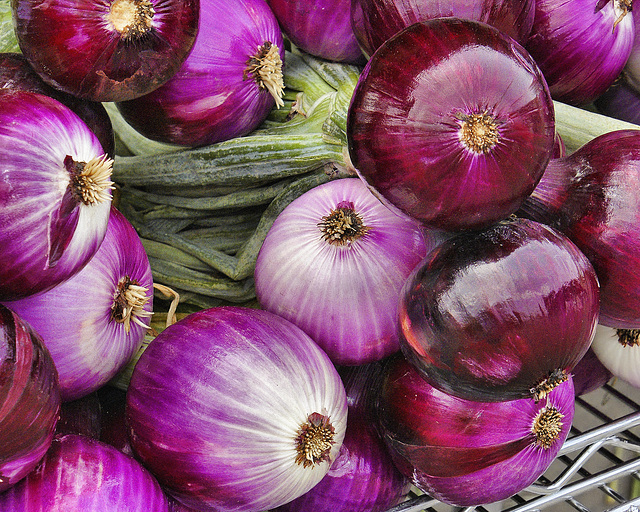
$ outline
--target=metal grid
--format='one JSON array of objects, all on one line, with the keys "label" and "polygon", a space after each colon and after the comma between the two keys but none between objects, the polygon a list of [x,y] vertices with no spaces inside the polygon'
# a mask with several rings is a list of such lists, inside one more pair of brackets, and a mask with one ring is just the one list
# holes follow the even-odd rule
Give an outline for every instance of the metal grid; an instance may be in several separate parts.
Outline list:
[{"label": "metal grid", "polygon": [[502,502],[482,506],[462,508],[446,505],[416,491],[404,502],[386,512],[537,512],[541,511],[570,512],[640,512],[640,389],[634,388],[623,382],[614,380],[601,388],[576,399],[576,410],[571,434],[554,462],[537,482],[520,493]]}]

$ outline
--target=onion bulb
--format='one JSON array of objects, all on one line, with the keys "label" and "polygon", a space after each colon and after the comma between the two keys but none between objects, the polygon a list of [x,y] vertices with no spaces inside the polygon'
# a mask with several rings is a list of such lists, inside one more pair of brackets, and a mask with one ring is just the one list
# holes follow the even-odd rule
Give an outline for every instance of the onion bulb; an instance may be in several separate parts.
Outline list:
[{"label": "onion bulb", "polygon": [[635,387],[640,388],[640,329],[617,329],[602,325],[598,325],[594,339],[592,343],[592,349],[598,359],[609,371],[612,375],[621,379]]}]

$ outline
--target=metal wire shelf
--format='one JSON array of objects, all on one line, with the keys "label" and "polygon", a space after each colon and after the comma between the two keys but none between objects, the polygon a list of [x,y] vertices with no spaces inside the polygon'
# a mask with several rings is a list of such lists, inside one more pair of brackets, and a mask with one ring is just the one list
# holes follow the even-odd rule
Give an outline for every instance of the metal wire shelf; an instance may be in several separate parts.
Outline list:
[{"label": "metal wire shelf", "polygon": [[446,505],[416,490],[406,501],[386,511],[389,512],[539,512],[543,511],[562,512],[576,511],[583,512],[640,512],[640,389],[634,388],[623,382],[614,380],[601,388],[576,399],[576,412],[571,433],[553,464],[537,482],[521,492],[505,501],[488,505],[463,508]]}]

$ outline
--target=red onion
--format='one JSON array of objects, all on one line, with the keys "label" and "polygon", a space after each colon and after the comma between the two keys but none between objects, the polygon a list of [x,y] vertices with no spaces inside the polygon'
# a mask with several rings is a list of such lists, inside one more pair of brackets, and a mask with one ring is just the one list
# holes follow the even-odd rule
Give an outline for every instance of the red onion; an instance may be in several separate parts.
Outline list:
[{"label": "red onion", "polygon": [[477,228],[509,216],[535,187],[552,155],[555,141],[555,129],[553,105],[545,82],[536,65],[520,45],[494,28],[484,23],[454,18],[439,18],[409,26],[385,42],[369,60],[355,89],[348,112],[347,127],[349,157],[363,179],[390,203],[429,226],[446,230]]},{"label": "red onion", "polygon": [[60,408],[60,416],[56,425],[55,435],[59,437],[68,434],[75,434],[82,435],[96,439],[99,439],[102,426],[102,411],[99,397],[97,393],[93,392],[76,400],[63,402]]},{"label": "red onion", "polygon": [[202,146],[248,134],[264,120],[275,104],[282,105],[284,46],[281,32],[276,19],[265,0],[202,0],[200,29],[191,53],[175,75],[166,84],[149,94],[131,101],[119,102],[117,106],[124,119],[140,133],[152,140],[186,146]]},{"label": "red onion", "polygon": [[22,53],[44,81],[56,88],[76,96],[96,101],[117,101],[135,98],[155,89],[174,75],[192,48],[198,29],[199,0],[116,0],[107,2],[96,0],[12,0],[12,7],[17,39]]},{"label": "red onion", "polygon": [[258,254],[254,275],[257,299],[262,307],[285,318],[304,330],[329,356],[335,363],[344,365],[361,364],[381,359],[399,350],[396,310],[401,288],[411,271],[438,241],[436,234],[425,232],[418,223],[405,215],[390,211],[371,193],[363,182],[357,178],[332,181],[310,190],[289,204],[273,223]]},{"label": "red onion", "polygon": [[221,512],[259,512],[282,505],[305,493],[320,481],[337,457],[345,435],[347,412],[345,391],[339,375],[327,356],[303,331],[287,320],[263,310],[229,306],[200,310],[169,326],[150,342],[135,366],[127,393],[127,418],[132,448],[170,494],[187,506],[201,510],[209,508]]},{"label": "red onion", "polygon": [[546,225],[524,219],[512,218],[482,230],[461,233],[447,240],[429,254],[407,281],[402,292],[399,309],[402,348],[408,359],[414,363],[429,382],[440,389],[469,400],[496,401],[534,396],[539,399],[555,386],[568,378],[571,371],[589,348],[598,319],[598,283],[593,266],[567,237]]},{"label": "red onion", "polygon": [[609,117],[636,124],[640,124],[640,93],[635,89],[625,79],[620,79],[594,101],[594,105],[599,112]]},{"label": "red onion", "polygon": [[605,368],[614,376],[623,380],[636,388],[640,388],[640,329],[617,329],[598,324],[592,346],[593,352]]},{"label": "red onion", "polygon": [[70,434],[55,439],[41,464],[24,479],[0,496],[0,509],[4,512],[40,512],[44,511],[87,512],[113,512],[117,511],[138,512],[169,512],[169,506],[167,497],[151,474],[136,460],[101,442],[81,435]]},{"label": "red onion", "polygon": [[601,284],[599,323],[616,328],[640,328],[640,198],[637,193],[640,183],[640,130],[616,130],[595,138],[564,158],[551,160],[539,185],[525,202],[519,214],[552,225],[567,235],[592,262]]},{"label": "red onion", "polygon": [[8,89],[0,89],[0,166],[3,178],[0,187],[0,204],[2,208],[0,219],[0,244],[4,248],[0,254],[0,301],[13,300],[46,290],[67,279],[79,271],[96,252],[105,235],[111,202],[111,162],[104,153],[97,138],[76,114],[57,100],[40,94]]},{"label": "red onion", "polygon": [[537,401],[531,398],[490,402],[464,400],[443,392],[427,383],[406,359],[399,357],[392,359],[385,371],[379,389],[377,407],[379,424],[384,434],[384,438],[399,468],[412,479],[413,484],[438,500],[459,506],[474,506],[503,500],[524,489],[542,475],[552,463],[567,437],[572,423],[575,406],[573,383],[570,378],[552,390],[547,397]]},{"label": "red onion", "polygon": [[0,370],[0,491],[4,491],[15,484],[33,470],[44,456],[52,441],[60,407],[60,396],[55,365],[41,339],[28,324],[5,307],[0,306],[0,359],[2,363]]},{"label": "red onion", "polygon": [[440,17],[454,17],[484,22],[497,28],[523,45],[530,33],[534,19],[534,0],[455,0],[444,2],[437,0],[352,0],[352,17],[353,31],[365,54],[371,56],[379,46],[398,32],[414,23]]},{"label": "red onion", "polygon": [[619,75],[630,55],[634,37],[634,29],[631,10],[631,0],[536,0],[534,22],[530,37],[524,45],[538,64],[544,75],[552,96],[556,100],[575,105],[583,105],[591,102],[605,91]]},{"label": "red onion", "polygon": [[283,31],[291,42],[301,50],[317,57],[327,60],[357,64],[363,61],[364,57],[351,25],[351,0],[267,0]]},{"label": "red onion", "polygon": [[124,453],[130,455],[134,456],[129,440],[128,429],[126,425],[126,417],[125,413],[126,401],[126,391],[111,385],[105,385],[96,392],[99,398],[101,413],[101,421],[99,439],[104,442],[113,446]]},{"label": "red onion", "polygon": [[125,366],[141,346],[149,325],[153,301],[153,283],[149,261],[139,236],[131,224],[116,208],[112,207],[104,240],[93,257],[80,272],[52,289],[36,295],[4,304],[30,323],[43,338],[56,364],[59,376],[62,399],[66,401],[77,399],[99,389]]},{"label": "red onion", "polygon": [[598,326],[590,348],[572,370],[572,377],[575,395],[580,396],[595,390],[603,386],[612,379],[613,375],[602,363],[596,355],[593,349],[593,344],[598,335]]}]

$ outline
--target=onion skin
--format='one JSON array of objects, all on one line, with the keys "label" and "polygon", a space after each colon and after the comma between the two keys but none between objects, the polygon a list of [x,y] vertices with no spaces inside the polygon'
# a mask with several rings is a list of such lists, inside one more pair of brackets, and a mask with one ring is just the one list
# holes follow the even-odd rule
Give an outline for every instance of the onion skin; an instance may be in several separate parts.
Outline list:
[{"label": "onion skin", "polygon": [[625,79],[620,79],[594,101],[594,105],[599,112],[609,117],[640,125],[640,93],[635,89]]},{"label": "onion skin", "polygon": [[594,138],[567,157],[551,161],[538,187],[524,203],[519,215],[552,225],[570,238],[591,261],[597,273],[601,289],[599,324],[616,328],[640,328],[640,201],[637,191],[640,186],[640,130],[617,130]]},{"label": "onion skin", "polygon": [[61,403],[60,416],[56,425],[55,436],[60,437],[69,434],[74,434],[83,435],[90,438],[99,439],[102,426],[102,412],[100,400],[96,392],[94,392],[76,400]]},{"label": "onion skin", "polygon": [[[545,82],[535,63],[520,45],[494,28],[482,23],[454,18],[438,18],[410,26],[386,41],[369,60],[355,89],[348,112],[347,127],[349,156],[360,176],[388,202],[429,227],[449,231],[483,227],[512,214],[537,184],[553,152],[555,141],[555,123],[553,105]],[[472,149],[474,138],[462,130],[484,114],[493,125],[480,139],[482,146]]]},{"label": "onion skin", "polygon": [[586,353],[574,368],[572,372],[572,378],[574,386],[574,391],[576,396],[581,396],[600,388],[612,379],[613,375],[602,363],[596,355],[593,349],[593,342],[595,341],[598,331],[598,327],[596,327],[596,334],[589,349]]},{"label": "onion skin", "polygon": [[[195,509],[214,509],[218,512],[258,512],[279,506],[303,494],[319,482],[337,456],[345,434],[347,415],[346,393],[339,375],[328,358],[304,332],[291,323],[267,311],[230,306],[197,311],[169,326],[150,342],[135,366],[127,393],[126,414],[132,449],[170,494],[184,504]],[[315,411],[327,417],[336,431],[325,461],[320,459],[307,468],[297,462],[296,439],[300,428]]]},{"label": "onion skin", "polygon": [[41,464],[24,479],[0,496],[0,508],[5,512],[112,512],[116,511],[137,512],[169,512],[169,506],[167,497],[151,474],[136,460],[101,442],[82,435],[69,434],[55,439]]},{"label": "onion skin", "polygon": [[[391,358],[380,384],[377,404],[378,422],[386,442],[398,467],[411,478],[413,484],[438,500],[458,506],[473,506],[503,500],[524,489],[542,475],[553,461],[569,433],[575,409],[574,389],[571,378],[554,388],[546,398],[537,402],[530,398],[492,402],[468,401],[440,391],[427,383],[413,366],[402,357]],[[546,449],[538,443],[532,429],[537,413],[547,406],[553,406],[563,415],[559,432]]]},{"label": "onion skin", "polygon": [[469,400],[496,401],[530,397],[537,386],[558,370],[568,375],[589,348],[598,319],[598,282],[593,266],[571,241],[559,232],[541,223],[513,218],[482,230],[458,234],[444,242],[427,256],[406,282],[401,297],[399,311],[402,350],[431,384],[447,392]]},{"label": "onion skin", "polygon": [[44,456],[51,444],[58,419],[61,402],[56,369],[53,361],[41,338],[26,322],[5,307],[0,306],[0,354],[2,362],[0,366],[0,455],[0,492],[7,490],[31,472]]},{"label": "onion skin", "polygon": [[444,3],[438,0],[353,0],[352,5],[352,25],[356,38],[366,55],[371,56],[380,45],[400,31],[414,23],[440,17],[454,17],[483,22],[495,27],[521,44],[525,43],[530,34],[534,19],[534,0],[455,0]]},{"label": "onion skin", "polygon": [[3,176],[0,192],[0,203],[3,213],[0,219],[0,242],[3,248],[0,258],[0,301],[15,300],[47,290],[67,279],[79,271],[96,252],[105,235],[111,202],[110,189],[104,191],[107,199],[86,204],[73,194],[70,173],[65,166],[65,158],[70,155],[75,162],[89,162],[105,154],[96,136],[76,114],[57,100],[40,94],[23,91],[0,89],[0,166]]},{"label": "onion skin", "polygon": [[78,97],[100,102],[121,101],[138,97],[155,89],[174,75],[192,48],[198,29],[200,5],[198,0],[148,0],[153,11],[150,30],[140,37],[129,39],[118,31],[108,19],[112,3],[93,0],[73,0],[69,2],[61,0],[11,0],[17,39],[22,53],[44,81],[53,87]]}]

